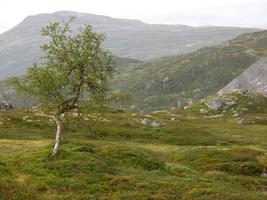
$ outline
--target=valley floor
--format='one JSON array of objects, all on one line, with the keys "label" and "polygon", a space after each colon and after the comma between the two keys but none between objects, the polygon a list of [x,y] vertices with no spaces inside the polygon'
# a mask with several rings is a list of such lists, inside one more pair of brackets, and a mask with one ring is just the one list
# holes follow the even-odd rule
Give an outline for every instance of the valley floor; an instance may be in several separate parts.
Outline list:
[{"label": "valley floor", "polygon": [[[262,200],[267,199],[267,178],[265,174],[267,166],[267,115],[258,115],[250,114],[243,117],[248,120],[263,119],[258,123],[239,125],[239,119],[231,117],[213,118],[207,118],[202,115],[180,111],[169,111],[145,115],[136,115],[120,112],[109,112],[102,114],[93,114],[81,120],[73,117],[66,120],[60,155],[56,158],[49,158],[48,155],[52,148],[55,128],[53,122],[35,110],[17,110],[0,114],[0,199],[14,200],[48,199],[46,200],[63,199],[171,199],[196,200]],[[145,118],[159,120],[165,124],[163,128],[156,128],[140,123]]]}]

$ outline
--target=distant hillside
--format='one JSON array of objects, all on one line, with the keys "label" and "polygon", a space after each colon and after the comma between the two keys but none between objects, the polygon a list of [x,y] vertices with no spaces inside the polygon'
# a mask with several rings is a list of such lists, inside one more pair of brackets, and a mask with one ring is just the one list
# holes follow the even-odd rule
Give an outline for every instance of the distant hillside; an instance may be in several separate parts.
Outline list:
[{"label": "distant hillside", "polygon": [[[1,80],[0,81],[0,102],[4,100],[5,100],[13,104],[14,107],[20,107],[25,108],[32,107],[37,102],[32,98],[27,98],[22,95],[16,95],[16,93],[14,90],[13,86],[9,84],[8,77],[7,79]],[[114,57],[114,59],[116,66],[116,71],[121,72],[136,65],[142,64],[142,62],[134,59],[124,58],[118,57]]]},{"label": "distant hillside", "polygon": [[252,65],[239,76],[230,82],[229,84],[219,91],[219,94],[227,93],[231,93],[235,91],[242,90],[246,90],[250,92],[254,92],[261,93],[267,96],[267,58],[265,58]]},{"label": "distant hillside", "polygon": [[256,31],[256,29],[223,27],[192,27],[181,25],[155,25],[147,24],[137,20],[115,19],[110,17],[72,12],[62,12],[64,11],[51,14],[41,14],[28,17],[18,25],[0,36],[0,79],[11,76],[24,74],[26,68],[34,62],[39,61],[41,56],[39,46],[44,40],[40,35],[40,29],[50,22],[66,20],[73,15],[77,17],[73,26],[74,31],[81,28],[83,24],[90,24],[96,32],[103,33],[106,35],[105,47],[110,49],[116,56],[136,59],[141,60],[147,60],[167,56],[186,53],[193,51],[202,47],[209,46],[220,43],[233,38],[244,33]]},{"label": "distant hillside", "polygon": [[134,59],[126,58],[118,57],[114,57],[115,63],[117,70],[122,71],[120,70],[127,69],[129,67],[141,64],[144,62]]},{"label": "distant hillside", "polygon": [[[222,88],[239,75],[250,66],[262,57],[267,56],[267,30],[253,33],[246,34],[223,44],[212,47],[204,48],[190,54],[174,56],[152,61],[140,66],[138,66],[119,75],[114,83],[114,88],[132,92],[137,101],[138,109],[152,110],[163,109],[167,107],[178,106],[183,103],[203,98],[208,95],[213,94]],[[263,75],[267,78],[267,73]]]}]

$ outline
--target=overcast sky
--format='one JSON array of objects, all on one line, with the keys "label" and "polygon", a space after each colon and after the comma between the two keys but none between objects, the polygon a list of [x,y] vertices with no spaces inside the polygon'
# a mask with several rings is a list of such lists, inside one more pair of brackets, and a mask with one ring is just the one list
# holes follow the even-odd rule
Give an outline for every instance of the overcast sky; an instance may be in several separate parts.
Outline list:
[{"label": "overcast sky", "polygon": [[11,28],[20,22],[29,15],[32,15],[40,13],[49,13],[61,10],[66,10],[105,15],[113,17],[137,19],[150,23],[179,24],[198,26],[212,25],[225,26],[255,27],[262,28],[267,28],[267,0],[0,0],[0,33],[1,33]]}]

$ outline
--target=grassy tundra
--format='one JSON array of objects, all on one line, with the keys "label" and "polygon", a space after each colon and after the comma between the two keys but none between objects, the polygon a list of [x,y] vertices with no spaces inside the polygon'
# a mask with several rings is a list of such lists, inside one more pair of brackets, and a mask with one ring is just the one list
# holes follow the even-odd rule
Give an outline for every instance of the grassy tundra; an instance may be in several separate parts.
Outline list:
[{"label": "grassy tundra", "polygon": [[[64,126],[61,151],[57,157],[48,157],[50,151],[54,141],[54,123],[38,109],[24,110],[16,110],[0,114],[0,199],[48,199],[144,199],[225,200],[263,200],[267,198],[267,179],[264,175],[267,165],[267,134],[266,130],[267,114],[258,111],[245,113],[241,116],[251,123],[244,125],[239,124],[240,118],[235,118],[226,113],[224,117],[214,118],[215,113],[201,114],[195,111],[197,107],[186,110],[176,110],[138,115],[115,111],[107,111],[103,113],[94,112],[86,116],[73,113],[63,118]],[[161,128],[156,128],[140,123],[145,118],[160,121],[165,125]]]}]

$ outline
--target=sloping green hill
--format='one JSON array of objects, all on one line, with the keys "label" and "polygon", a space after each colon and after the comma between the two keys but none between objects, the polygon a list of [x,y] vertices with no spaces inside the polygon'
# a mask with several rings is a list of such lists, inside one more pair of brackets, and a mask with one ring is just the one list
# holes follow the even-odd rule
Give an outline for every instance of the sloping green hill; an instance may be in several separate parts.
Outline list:
[{"label": "sloping green hill", "polygon": [[267,30],[253,33],[246,34],[223,44],[212,47],[204,48],[192,53],[180,56],[174,56],[152,61],[125,71],[115,78],[114,87],[118,89],[130,92],[135,96],[138,108],[148,110],[154,110],[161,109],[168,107],[176,106],[184,102],[199,99],[216,92],[254,63],[261,57],[267,56]]}]

